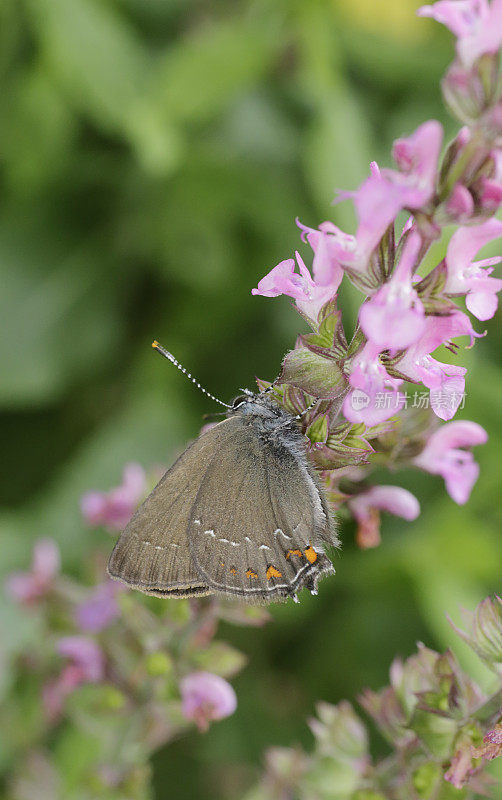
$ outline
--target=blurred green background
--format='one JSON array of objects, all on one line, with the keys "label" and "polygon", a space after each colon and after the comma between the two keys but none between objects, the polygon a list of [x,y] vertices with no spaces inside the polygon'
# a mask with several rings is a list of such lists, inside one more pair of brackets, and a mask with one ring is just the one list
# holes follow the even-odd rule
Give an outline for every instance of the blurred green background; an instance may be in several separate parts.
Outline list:
[{"label": "blurred green background", "polygon": [[[50,534],[61,544],[66,569],[77,573],[82,557],[104,534],[82,529],[78,497],[89,488],[106,489],[119,483],[125,461],[167,465],[201,426],[202,415],[217,409],[149,348],[153,337],[165,344],[207,388],[227,400],[242,386],[253,387],[254,375],[272,379],[302,324],[285,299],[251,298],[250,290],[265,273],[300,244],[294,217],[312,225],[329,218],[352,231],[353,217],[349,204],[330,207],[335,188],[353,189],[366,176],[371,159],[390,165],[390,142],[432,116],[441,120],[449,137],[457,127],[442,108],[439,80],[453,54],[453,41],[438,25],[415,18],[415,0],[255,0],[4,0],[0,7],[1,135],[2,185],[0,231],[1,296],[0,387],[2,456],[1,573],[28,565],[33,539]],[[390,478],[416,492],[424,511],[416,524],[384,519],[383,544],[375,551],[357,552],[351,525],[345,525],[336,578],[322,582],[320,596],[272,609],[273,622],[261,630],[228,628],[222,634],[246,653],[250,663],[234,682],[240,702],[237,713],[202,736],[194,733],[159,752],[154,761],[156,798],[235,798],[257,778],[266,746],[311,741],[305,721],[319,697],[334,702],[385,682],[392,657],[411,654],[418,638],[439,650],[457,641],[444,617],[501,588],[501,363],[500,316],[488,324],[490,335],[461,359],[471,368],[464,415],[487,427],[491,443],[479,452],[482,474],[468,506],[460,509],[446,496],[441,480],[413,472]],[[2,611],[2,657],[30,630],[11,605]],[[486,685],[489,678],[461,645],[456,649]],[[354,313],[354,294],[344,296],[349,320]]]}]

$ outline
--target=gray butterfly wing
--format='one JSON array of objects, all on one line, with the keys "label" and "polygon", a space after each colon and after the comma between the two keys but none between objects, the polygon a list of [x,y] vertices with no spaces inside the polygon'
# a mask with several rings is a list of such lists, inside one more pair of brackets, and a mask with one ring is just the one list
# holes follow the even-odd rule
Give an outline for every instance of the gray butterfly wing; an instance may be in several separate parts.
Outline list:
[{"label": "gray butterfly wing", "polygon": [[237,420],[231,418],[223,421],[202,435],[191,444],[165,474],[151,493],[139,507],[120,536],[109,559],[108,572],[111,577],[145,593],[165,597],[186,597],[208,595],[213,591],[201,577],[191,557],[187,536],[191,510],[202,481],[222,442],[230,440]]},{"label": "gray butterfly wing", "polygon": [[196,496],[188,529],[188,538],[192,556],[198,572],[213,591],[237,595],[252,602],[271,602],[292,596],[304,585],[314,591],[319,577],[324,573],[334,572],[331,562],[323,553],[323,543],[337,544],[325,498],[308,465],[302,443],[294,450],[277,441],[263,436],[263,429],[242,417],[230,441],[222,442],[217,458],[208,467]]}]

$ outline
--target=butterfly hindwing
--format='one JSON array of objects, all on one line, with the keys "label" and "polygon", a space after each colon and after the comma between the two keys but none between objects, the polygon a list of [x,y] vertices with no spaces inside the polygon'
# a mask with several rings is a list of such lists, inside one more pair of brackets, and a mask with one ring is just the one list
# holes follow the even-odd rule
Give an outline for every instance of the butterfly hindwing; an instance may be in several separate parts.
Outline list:
[{"label": "butterfly hindwing", "polygon": [[336,543],[326,503],[308,466],[304,449],[291,450],[278,438],[264,436],[259,422],[240,416],[240,425],[235,427],[231,441],[222,441],[218,457],[208,466],[195,498],[188,527],[188,539],[196,569],[213,591],[233,594],[254,602],[267,602],[291,596],[305,584],[313,590],[320,574],[334,572],[331,562],[323,553],[323,543]]}]

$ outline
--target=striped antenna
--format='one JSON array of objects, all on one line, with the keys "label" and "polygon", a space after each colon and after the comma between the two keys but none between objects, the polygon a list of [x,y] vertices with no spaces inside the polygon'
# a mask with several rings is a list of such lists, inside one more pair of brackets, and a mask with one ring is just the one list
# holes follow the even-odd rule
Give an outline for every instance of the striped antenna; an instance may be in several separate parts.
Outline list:
[{"label": "striped antenna", "polygon": [[304,411],[294,417],[294,419],[299,420],[304,416],[317,404],[319,398],[315,398]]},{"label": "striped antenna", "polygon": [[200,384],[177,360],[171,353],[164,348],[155,340],[152,343],[152,347],[168,360],[193,382],[200,391],[214,401],[227,408],[231,408],[231,406],[225,403],[213,395]]}]

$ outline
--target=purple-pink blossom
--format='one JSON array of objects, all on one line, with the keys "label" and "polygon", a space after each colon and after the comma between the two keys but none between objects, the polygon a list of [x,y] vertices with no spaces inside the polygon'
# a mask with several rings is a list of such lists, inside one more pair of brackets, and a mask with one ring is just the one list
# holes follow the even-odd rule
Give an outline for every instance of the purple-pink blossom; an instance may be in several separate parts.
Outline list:
[{"label": "purple-pink blossom", "polygon": [[465,448],[486,443],[488,437],[486,431],[477,423],[470,421],[456,421],[447,423],[431,434],[424,449],[413,461],[415,465],[430,473],[441,475],[445,481],[447,491],[454,501],[461,505],[466,503],[479,474],[479,466],[475,461],[471,452]]},{"label": "purple-pink blossom", "polygon": [[124,589],[119,583],[110,580],[106,580],[105,582],[93,588],[88,597],[78,605],[75,611],[75,617],[77,625],[82,631],[91,632],[98,632],[109,626],[120,615],[120,608],[117,599],[117,594]]},{"label": "purple-pink blossom", "polygon": [[421,7],[417,12],[419,16],[428,16],[443,24],[450,29],[457,38],[457,54],[462,62],[469,68],[482,55],[486,53],[496,53],[502,43],[502,0],[494,0],[490,3],[486,0],[439,0],[439,2]]},{"label": "purple-pink blossom", "polygon": [[252,294],[270,297],[276,297],[283,294],[294,298],[299,309],[316,322],[320,310],[324,304],[334,297],[343,276],[343,272],[329,254],[329,248],[326,235],[318,231],[313,231],[310,239],[314,252],[313,268],[314,280],[299,253],[295,254],[300,274],[295,272],[296,265],[292,258],[281,262],[268,273],[258,284],[257,288],[252,289]]},{"label": "purple-pink blossom", "polygon": [[222,719],[233,714],[237,706],[237,699],[233,687],[221,677],[205,671],[198,671],[190,674],[183,678],[180,684],[180,688],[182,700],[182,712],[186,719],[195,721],[201,731],[206,731],[211,721]]},{"label": "purple-pink blossom", "polygon": [[91,526],[103,526],[114,531],[123,529],[129,521],[139,502],[145,494],[147,486],[145,472],[139,464],[130,463],[125,466],[121,485],[107,492],[91,491],[83,495],[81,499],[81,509],[85,522]]},{"label": "purple-pink blossom", "polygon": [[470,191],[461,183],[456,183],[451,192],[446,204],[446,210],[450,221],[460,224],[469,220],[474,211],[474,200]]},{"label": "purple-pink blossom", "polygon": [[502,288],[502,279],[491,278],[492,266],[502,261],[501,257],[490,258],[478,261],[473,261],[474,256],[485,245],[491,241],[502,236],[502,221],[493,218],[477,226],[459,228],[452,236],[448,246],[446,255],[447,277],[444,291],[453,296],[466,294],[466,305],[469,311],[480,320],[486,320],[492,318],[498,306],[497,294]]},{"label": "purple-pink blossom", "polygon": [[435,120],[429,120],[418,127],[409,137],[396,140],[393,146],[393,156],[400,172],[387,169],[382,170],[383,178],[400,190],[402,207],[417,209],[427,204],[434,194],[436,183],[437,166],[443,137],[443,130],[441,124]]},{"label": "purple-pink blossom", "polygon": [[399,411],[404,403],[404,399],[397,390],[402,382],[389,376],[379,358],[380,348],[371,342],[367,342],[361,351],[353,358],[348,366],[350,371],[349,378],[351,390],[344,401],[343,414],[352,423],[363,423],[368,426],[376,425],[388,419]]},{"label": "purple-pink blossom", "polygon": [[426,317],[425,331],[419,340],[413,344],[404,352],[397,365],[399,372],[415,383],[423,383],[430,391],[431,406],[436,415],[444,420],[449,420],[454,416],[462,400],[465,387],[465,379],[466,369],[457,365],[446,364],[435,359],[431,354],[441,345],[458,336],[470,336],[471,343],[476,335],[468,317],[460,311],[455,311],[449,315],[440,317],[430,316]]},{"label": "purple-pink blossom", "polygon": [[7,577],[6,586],[6,592],[16,601],[28,605],[33,604],[47,593],[51,588],[54,581],[60,570],[60,556],[59,549],[55,541],[48,538],[37,540],[34,546],[32,564],[30,571],[14,572]]},{"label": "purple-pink blossom", "polygon": [[357,541],[360,547],[364,548],[375,547],[380,543],[380,518],[379,511],[383,510],[410,521],[416,519],[420,512],[420,504],[414,495],[404,488],[393,486],[374,486],[350,498],[347,504],[358,524]]},{"label": "purple-pink blossom", "polygon": [[400,260],[391,277],[360,309],[359,318],[363,330],[368,339],[381,349],[402,349],[408,347],[422,336],[425,330],[425,313],[423,305],[412,285],[412,276],[422,240],[416,231],[412,231],[407,238]]},{"label": "purple-pink blossom", "polygon": [[50,720],[55,720],[61,714],[66,697],[83,684],[100,682],[104,676],[104,655],[98,644],[91,639],[81,636],[68,636],[59,639],[56,646],[59,654],[67,660],[59,676],[45,685],[42,692],[42,697],[46,712]]}]

